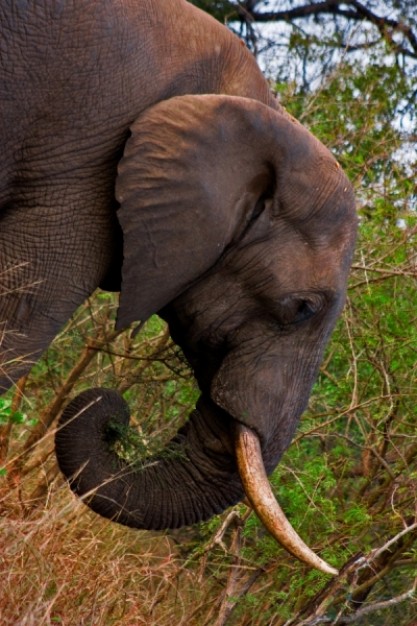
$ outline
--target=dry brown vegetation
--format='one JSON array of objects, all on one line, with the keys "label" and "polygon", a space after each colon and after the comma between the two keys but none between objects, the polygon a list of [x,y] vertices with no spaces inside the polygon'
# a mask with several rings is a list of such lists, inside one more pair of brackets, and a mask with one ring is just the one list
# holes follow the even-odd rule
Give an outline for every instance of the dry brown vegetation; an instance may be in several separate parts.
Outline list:
[{"label": "dry brown vegetation", "polygon": [[[352,295],[370,284],[369,268],[359,267],[353,274],[350,302],[322,370],[321,379],[302,430],[272,480],[289,515],[312,545],[343,570],[336,582],[307,569],[277,548],[243,504],[206,524],[169,533],[133,531],[99,518],[73,496],[57,470],[53,449],[54,423],[64,402],[77,390],[93,385],[117,386],[131,402],[144,454],[161,446],[185,419],[197,393],[187,368],[175,349],[163,324],[154,317],[134,340],[129,333],[116,333],[113,328],[115,306],[114,298],[100,293],[81,309],[30,376],[9,393],[13,410],[19,418],[1,427],[3,463],[7,471],[2,479],[0,537],[0,613],[2,626],[65,624],[69,626],[142,625],[269,626],[361,623],[387,626],[394,617],[401,626],[413,626],[417,536],[416,437],[413,418],[403,410],[416,400],[414,383],[406,391],[393,376],[382,345],[386,340],[383,329],[374,326],[375,341],[369,339],[366,358],[359,343],[364,323]],[[409,257],[402,264],[403,275],[388,268],[374,273],[378,285],[394,279],[396,292],[404,288],[399,283],[413,268]],[[349,351],[349,369],[342,374],[342,351]],[[367,395],[367,389],[376,385],[381,393]],[[344,409],[339,394],[344,394]]]}]

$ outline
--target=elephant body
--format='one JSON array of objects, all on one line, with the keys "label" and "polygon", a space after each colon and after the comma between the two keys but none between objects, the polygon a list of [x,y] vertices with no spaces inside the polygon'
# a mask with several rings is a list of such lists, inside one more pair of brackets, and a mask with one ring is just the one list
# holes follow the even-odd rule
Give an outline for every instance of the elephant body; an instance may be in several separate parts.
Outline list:
[{"label": "elephant body", "polygon": [[235,458],[234,439],[238,425],[249,428],[259,440],[266,472],[272,471],[290,441],[307,402],[328,337],[343,305],[356,228],[352,188],[331,153],[277,103],[251,54],[237,38],[216,21],[183,0],[5,0],[0,7],[0,133],[2,145],[0,176],[0,323],[1,327],[0,388],[6,389],[27,372],[71,314],[98,287],[120,291],[119,328],[158,312],[168,323],[172,337],[181,346],[195,373],[202,394],[196,408],[170,445],[181,450],[182,460],[161,454],[138,471],[127,466],[111,452],[111,416],[127,419],[127,407],[112,391],[92,390],[74,400],[63,414],[56,442],[59,465],[78,494],[90,494],[89,505],[100,514],[138,528],[167,528],[198,522],[238,501],[244,493]]},{"label": "elephant body", "polygon": [[93,0],[46,2],[15,2],[11,0],[3,3],[0,12],[2,45],[0,79],[2,153],[0,179],[0,216],[1,318],[6,378],[0,377],[0,387],[5,388],[33,363],[73,312],[97,286],[119,291],[122,253],[122,235],[116,218],[114,188],[117,166],[132,123],[154,103],[182,94],[229,93],[272,102],[267,86],[249,53],[227,29],[219,28],[213,19],[182,0],[141,1]]}]

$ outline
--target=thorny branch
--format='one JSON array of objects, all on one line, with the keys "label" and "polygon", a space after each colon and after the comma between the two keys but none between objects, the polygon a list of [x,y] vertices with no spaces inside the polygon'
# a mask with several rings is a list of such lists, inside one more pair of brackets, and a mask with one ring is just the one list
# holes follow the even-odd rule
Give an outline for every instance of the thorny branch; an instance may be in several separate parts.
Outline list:
[{"label": "thorny branch", "polygon": [[326,616],[321,616],[295,623],[292,619],[283,626],[317,626],[320,624],[330,624],[333,626],[341,626],[359,622],[364,617],[377,611],[385,609],[401,603],[414,597],[417,589],[417,576],[412,586],[409,590],[397,596],[385,601],[376,602],[366,606],[356,611],[354,615],[342,616],[340,615],[335,618]]},{"label": "thorny branch", "polygon": [[[342,568],[337,579],[332,580],[305,606],[299,611],[297,615],[286,622],[282,626],[315,626],[321,624],[332,624],[332,626],[340,626],[357,622],[365,616],[414,598],[417,590],[417,576],[413,582],[411,588],[400,594],[387,600],[379,601],[364,605],[366,599],[373,586],[387,574],[397,559],[399,553],[405,552],[411,545],[417,534],[417,522],[414,522],[392,537],[381,547],[372,551],[367,555],[356,555]],[[328,616],[328,608],[341,605],[338,616]],[[345,592],[347,583],[349,593]]]}]

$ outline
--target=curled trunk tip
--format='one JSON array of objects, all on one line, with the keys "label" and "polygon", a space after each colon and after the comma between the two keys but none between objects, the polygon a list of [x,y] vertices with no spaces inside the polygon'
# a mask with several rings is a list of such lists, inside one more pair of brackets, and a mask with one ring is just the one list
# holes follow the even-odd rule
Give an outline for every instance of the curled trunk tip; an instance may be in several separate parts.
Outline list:
[{"label": "curled trunk tip", "polygon": [[[68,480],[73,491],[93,510],[104,517],[133,528],[160,530],[194,524],[209,518],[241,500],[243,492],[237,471],[232,472],[230,467],[224,468],[225,461],[235,461],[227,453],[207,454],[211,437],[213,446],[218,446],[219,441],[210,428],[204,415],[197,409],[192,412],[189,420],[165,447],[155,454],[140,456],[132,448],[127,457],[119,454],[119,444],[129,426],[130,408],[116,390],[93,388],[83,392],[71,401],[64,410],[60,418],[55,439],[57,459],[60,469]],[[209,411],[204,403],[200,402],[201,411]]]}]

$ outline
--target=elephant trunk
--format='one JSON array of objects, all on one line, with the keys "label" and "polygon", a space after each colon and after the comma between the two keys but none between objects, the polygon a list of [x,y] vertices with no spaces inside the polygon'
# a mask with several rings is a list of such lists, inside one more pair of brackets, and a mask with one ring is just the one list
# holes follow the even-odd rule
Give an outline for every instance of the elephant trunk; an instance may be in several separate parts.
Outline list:
[{"label": "elephant trunk", "polygon": [[66,408],[61,416],[56,435],[56,451],[59,466],[75,493],[84,499],[90,508],[104,517],[130,527],[156,530],[171,529],[193,524],[209,518],[241,500],[245,493],[261,521],[282,546],[305,563],[328,574],[336,575],[337,571],[312,552],[293,529],[273,496],[263,464],[259,440],[252,430],[241,424],[234,425],[238,473],[233,449],[230,449],[231,433],[225,430],[226,415],[209,401],[201,398],[187,423],[168,444],[160,454],[134,462],[127,462],[118,455],[115,448],[129,422],[129,409],[122,397],[114,390],[95,388],[80,394]]},{"label": "elephant trunk", "polygon": [[211,411],[210,402],[200,400],[187,423],[158,455],[131,462],[122,459],[116,452],[117,442],[129,423],[129,410],[127,404],[116,391],[107,389],[91,389],[76,397],[63,412],[56,435],[56,450],[59,467],[70,483],[73,491],[84,499],[90,508],[102,516],[130,527],[159,530],[190,525],[209,518],[241,500],[244,494],[237,470],[232,450],[227,449],[230,436],[221,420],[203,414]]}]

